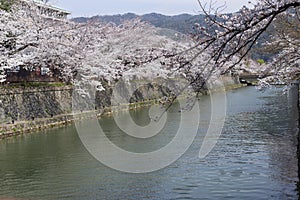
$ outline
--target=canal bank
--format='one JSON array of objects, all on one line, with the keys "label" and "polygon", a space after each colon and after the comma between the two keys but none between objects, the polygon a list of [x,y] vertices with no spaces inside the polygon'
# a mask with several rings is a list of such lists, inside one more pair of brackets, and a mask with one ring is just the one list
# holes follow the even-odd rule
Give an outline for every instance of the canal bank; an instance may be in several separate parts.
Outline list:
[{"label": "canal bank", "polygon": [[[68,125],[74,122],[74,120],[82,120],[82,115],[76,115],[72,114],[72,103],[73,87],[69,85],[47,86],[44,85],[40,86],[20,86],[0,87],[0,139],[37,131],[50,128]],[[173,94],[169,89],[156,84],[146,84],[146,85],[133,92],[133,95],[128,106],[131,109],[139,108],[166,101]],[[112,110],[111,105],[112,87],[106,86],[105,91],[96,92],[95,109],[93,112],[96,112],[100,117],[100,114],[111,114]],[[227,91],[229,90],[245,86],[240,84],[237,77],[223,76],[221,81]],[[134,89],[125,86],[118,86],[120,91],[125,95]],[[214,91],[219,91],[221,86],[217,86]],[[202,94],[207,94],[207,90],[202,90]],[[134,87],[134,84],[130,84],[130,87]]]}]

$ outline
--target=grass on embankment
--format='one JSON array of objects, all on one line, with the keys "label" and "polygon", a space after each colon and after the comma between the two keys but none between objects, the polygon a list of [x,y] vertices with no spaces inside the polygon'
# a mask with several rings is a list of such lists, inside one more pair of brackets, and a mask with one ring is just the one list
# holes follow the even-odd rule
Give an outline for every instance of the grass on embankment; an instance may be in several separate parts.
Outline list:
[{"label": "grass on embankment", "polygon": [[61,82],[22,82],[18,83],[12,83],[0,85],[0,88],[6,89],[15,88],[27,88],[38,87],[60,87],[67,86],[68,84]]}]

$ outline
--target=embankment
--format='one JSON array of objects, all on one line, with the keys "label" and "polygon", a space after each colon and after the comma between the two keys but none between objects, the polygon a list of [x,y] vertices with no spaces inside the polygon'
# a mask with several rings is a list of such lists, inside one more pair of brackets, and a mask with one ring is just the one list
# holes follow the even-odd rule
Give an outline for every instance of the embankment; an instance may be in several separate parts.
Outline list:
[{"label": "embankment", "polygon": [[[74,122],[74,117],[72,113],[72,104],[73,86],[51,86],[29,87],[19,87],[0,87],[0,139],[13,136],[44,129],[68,124]],[[118,84],[117,89],[121,95],[125,96],[129,94],[133,94],[129,99],[132,108],[142,107],[156,102],[166,97],[170,96],[171,92],[168,88],[158,84],[147,83],[141,87],[139,83],[134,83],[134,82],[129,85]],[[100,113],[107,113],[111,111],[111,98],[113,89],[107,85],[105,91],[99,92],[96,93],[95,109]],[[237,77],[224,76],[221,81],[227,89],[230,89],[241,86]],[[176,84],[176,79],[174,82],[168,84]]]}]

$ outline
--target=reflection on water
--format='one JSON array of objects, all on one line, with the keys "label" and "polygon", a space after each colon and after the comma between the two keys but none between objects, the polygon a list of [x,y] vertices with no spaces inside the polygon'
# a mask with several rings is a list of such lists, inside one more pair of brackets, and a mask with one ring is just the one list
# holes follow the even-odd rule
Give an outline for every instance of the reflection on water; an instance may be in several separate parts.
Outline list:
[{"label": "reflection on water", "polygon": [[[85,150],[78,137],[74,126],[52,130],[38,134],[32,134],[11,139],[0,141],[0,200],[5,199],[93,199],[252,199],[297,199],[298,195],[296,190],[297,174],[297,126],[295,114],[295,108],[291,106],[291,95],[283,95],[278,89],[271,90],[261,93],[249,87],[228,92],[228,112],[225,126],[222,135],[213,151],[204,159],[198,159],[199,150],[208,125],[206,113],[209,109],[209,97],[203,97],[201,101],[201,112],[203,119],[200,123],[199,134],[191,147],[180,159],[168,167],[156,172],[145,174],[128,174],[119,172],[106,167],[97,161]],[[146,140],[138,140],[122,134],[111,118],[105,118],[101,120],[101,124],[105,124],[105,130],[110,139],[116,144],[125,149],[138,152],[152,151],[166,145],[172,138],[178,127],[177,121],[180,115],[175,108],[168,116],[168,124],[165,128],[164,133]],[[131,112],[132,117],[141,124],[148,122],[147,109]]]}]

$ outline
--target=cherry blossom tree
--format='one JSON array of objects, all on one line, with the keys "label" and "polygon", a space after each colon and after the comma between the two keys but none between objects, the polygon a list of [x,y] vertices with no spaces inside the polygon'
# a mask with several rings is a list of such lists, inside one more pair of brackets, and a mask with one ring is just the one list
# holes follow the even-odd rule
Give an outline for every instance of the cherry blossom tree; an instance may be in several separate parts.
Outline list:
[{"label": "cherry blossom tree", "polygon": [[[287,83],[296,78],[299,71],[299,34],[299,14],[300,2],[297,0],[259,0],[254,3],[249,2],[250,6],[244,6],[239,12],[231,14],[222,14],[223,7],[215,8],[209,4],[203,4],[198,0],[201,9],[206,16],[207,27],[201,27],[199,24],[196,28],[197,32],[194,36],[198,43],[196,45],[202,53],[208,49],[211,53],[211,58],[218,69],[225,66],[229,69],[233,68],[246,59],[249,52],[258,41],[262,34],[272,27],[274,31],[271,35],[271,39],[264,45],[273,46],[277,46],[280,50],[271,63],[269,63],[268,75],[272,74],[273,78],[268,77],[268,80],[279,80]],[[235,56],[239,57],[233,61]],[[284,19],[284,24],[281,20]]]},{"label": "cherry blossom tree", "polygon": [[[101,24],[93,22],[89,22],[85,24],[78,24],[70,21],[53,18],[43,14],[34,4],[29,1],[21,5],[17,4],[12,5],[11,10],[0,10],[0,26],[1,30],[0,41],[1,45],[0,48],[1,54],[0,58],[1,68],[1,82],[5,81],[5,70],[20,66],[24,66],[25,68],[48,67],[55,71],[59,72],[62,80],[70,81],[75,73],[79,70],[87,72],[95,71],[100,75],[108,80],[115,79],[121,76],[123,72],[132,68],[136,68],[144,63],[148,63],[157,59],[163,52],[167,52],[167,47],[163,47],[167,40],[161,38],[158,42],[154,41],[159,38],[151,27],[138,21],[127,22],[118,26],[111,24]],[[173,46],[176,46],[173,41]]]},{"label": "cherry blossom tree", "polygon": [[72,82],[75,75],[79,72],[86,82],[98,84],[101,89],[100,79],[109,82],[115,81],[122,77],[126,79],[133,79],[180,76],[184,77],[191,81],[197,73],[197,79],[206,77],[212,71],[208,66],[203,64],[204,60],[208,60],[208,54],[198,54],[197,48],[189,49],[196,44],[187,37],[180,41],[175,41],[158,33],[160,30],[138,20],[128,21],[120,25],[108,24],[103,24],[91,21],[84,24],[79,24],[68,20],[60,19],[47,15],[32,2],[28,1],[22,1],[22,4],[14,3],[9,10],[0,10],[0,27],[1,31],[0,40],[1,83],[5,81],[5,71],[21,65],[29,70],[38,67],[45,67],[50,68],[52,73],[59,74],[60,79],[67,82]]},{"label": "cherry blossom tree", "polygon": [[[79,24],[65,19],[59,19],[45,14],[31,1],[21,4],[13,4],[10,10],[0,10],[0,29],[2,30],[0,34],[0,62],[1,82],[5,81],[5,71],[21,65],[29,70],[38,67],[45,67],[50,68],[52,73],[59,74],[60,79],[64,81],[83,86],[87,84],[91,84],[101,90],[103,90],[102,82],[114,83],[121,78],[126,80],[139,79],[150,79],[172,77],[182,77],[186,79],[195,87],[202,88],[206,80],[216,73],[225,73],[228,67],[218,68],[214,65],[214,61],[210,57],[210,52],[201,52],[203,47],[198,45],[187,36],[183,36],[181,40],[176,41],[168,37],[161,34],[161,30],[138,20],[127,21],[119,25],[109,24],[103,24],[91,21],[83,24]],[[238,60],[238,56],[233,56],[234,60]]]},{"label": "cherry blossom tree", "polygon": [[[191,59],[191,54],[186,54],[185,51],[195,44],[187,37],[180,41],[175,41],[163,35],[159,34],[161,30],[141,21],[137,19],[137,20],[126,21],[118,26],[107,24],[101,33],[105,35],[105,39],[100,43],[93,45],[93,50],[89,53],[83,61],[82,67],[80,70],[80,75],[85,79],[80,79],[80,81],[75,84],[79,86],[84,86],[91,83],[86,77],[90,77],[93,76],[92,80],[102,80],[111,84],[117,82],[121,77],[124,81],[128,82],[132,80],[154,80],[159,77],[163,79],[180,77],[185,78],[191,78],[191,65],[199,65],[199,70],[203,61],[199,62],[200,57],[197,57],[197,63],[195,59]],[[196,67],[192,69],[196,71]]]},{"label": "cherry blossom tree", "polygon": [[37,67],[61,68],[64,78],[69,76],[63,71],[70,69],[74,66],[79,55],[76,51],[76,44],[81,40],[80,36],[73,31],[79,32],[80,27],[68,21],[60,20],[43,15],[41,10],[36,7],[33,2],[22,2],[22,4],[13,4],[10,11],[0,10],[0,27],[1,31],[0,36],[0,50],[1,54],[0,59],[1,82],[5,81],[5,71],[20,66],[30,69]]},{"label": "cherry blossom tree", "polygon": [[32,70],[38,67],[42,67],[51,68],[50,73],[54,73],[63,81],[68,82],[72,82],[74,76],[77,70],[80,69],[86,56],[93,50],[94,46],[102,44],[108,32],[107,27],[103,25],[90,23],[86,24],[80,24],[64,19],[54,17],[48,15],[33,2],[29,1],[21,1],[21,3],[16,3],[12,5],[10,10],[0,10],[0,27],[1,31],[0,36],[0,66],[1,82],[5,81],[6,73],[7,70],[22,66],[28,70]]}]

